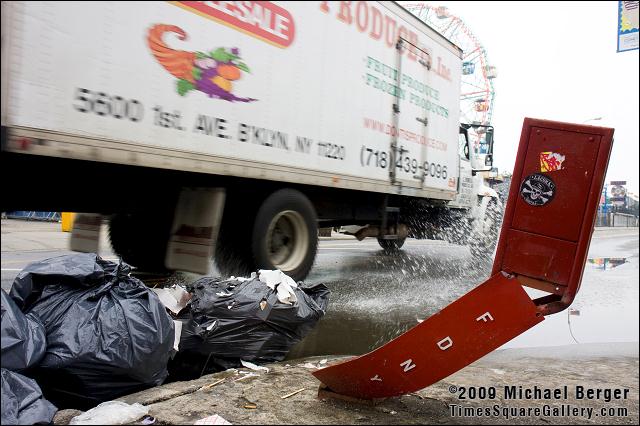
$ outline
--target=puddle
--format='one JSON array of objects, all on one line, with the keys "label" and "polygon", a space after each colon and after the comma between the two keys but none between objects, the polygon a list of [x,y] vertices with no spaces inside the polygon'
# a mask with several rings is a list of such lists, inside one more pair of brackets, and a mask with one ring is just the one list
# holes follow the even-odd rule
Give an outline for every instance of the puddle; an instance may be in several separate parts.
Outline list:
[{"label": "puddle", "polygon": [[605,258],[591,258],[587,261],[589,265],[595,269],[602,270],[606,270],[614,268],[623,264],[627,262],[625,258],[603,257]]}]

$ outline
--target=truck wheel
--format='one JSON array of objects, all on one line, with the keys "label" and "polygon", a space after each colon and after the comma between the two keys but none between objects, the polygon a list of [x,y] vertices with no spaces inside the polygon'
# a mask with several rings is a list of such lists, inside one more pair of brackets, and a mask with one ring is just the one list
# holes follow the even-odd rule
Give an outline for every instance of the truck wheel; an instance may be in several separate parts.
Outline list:
[{"label": "truck wheel", "polygon": [[484,258],[491,257],[496,246],[501,224],[502,215],[499,209],[496,201],[492,199],[488,204],[483,221],[482,232],[473,236],[469,245],[471,253],[474,258]]},{"label": "truck wheel", "polygon": [[390,253],[394,253],[398,251],[403,245],[406,239],[407,238],[395,239],[386,239],[378,238],[378,242],[381,248],[386,252]]},{"label": "truck wheel", "polygon": [[296,190],[290,189],[282,189],[271,194],[262,204],[257,212],[252,233],[252,253],[257,267],[263,269],[280,269],[296,281],[304,279],[308,274],[313,264],[317,249],[317,218],[314,207],[304,194]]},{"label": "truck wheel", "polygon": [[158,272],[163,273],[168,271],[164,264],[171,219],[161,214],[150,212],[146,214],[141,213],[131,214],[119,213],[111,216],[109,224],[109,235],[112,247],[115,253],[122,257],[123,261],[140,270],[148,272]]}]

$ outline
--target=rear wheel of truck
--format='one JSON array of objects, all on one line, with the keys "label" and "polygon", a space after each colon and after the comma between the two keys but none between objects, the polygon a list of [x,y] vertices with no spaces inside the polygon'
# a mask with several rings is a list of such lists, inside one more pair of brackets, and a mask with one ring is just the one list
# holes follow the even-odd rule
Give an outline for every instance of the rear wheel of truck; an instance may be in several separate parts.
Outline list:
[{"label": "rear wheel of truck", "polygon": [[164,273],[168,272],[164,263],[171,222],[170,215],[155,212],[130,214],[120,213],[112,215],[109,224],[109,236],[113,250],[123,261],[140,270],[150,272]]},{"label": "rear wheel of truck", "polygon": [[257,212],[253,228],[251,245],[253,257],[258,268],[265,269],[280,269],[296,281],[304,279],[308,274],[314,262],[317,249],[317,217],[313,206],[306,196],[297,190],[289,189],[283,189],[275,192],[265,199]]},{"label": "rear wheel of truck", "polygon": [[381,248],[386,252],[390,253],[394,253],[400,250],[400,249],[404,244],[406,238],[392,239],[387,239],[377,238],[378,242]]}]

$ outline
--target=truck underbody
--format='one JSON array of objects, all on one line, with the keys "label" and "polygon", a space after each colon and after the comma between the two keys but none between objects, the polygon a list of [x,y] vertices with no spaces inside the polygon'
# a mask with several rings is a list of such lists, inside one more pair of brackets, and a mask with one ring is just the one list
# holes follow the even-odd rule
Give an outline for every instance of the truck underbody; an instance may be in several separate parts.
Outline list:
[{"label": "truck underbody", "polygon": [[[2,181],[8,182],[2,201],[2,211],[22,210],[69,211],[101,214],[110,218],[110,237],[114,250],[135,266],[149,270],[164,270],[164,257],[176,206],[180,192],[185,187],[224,188],[226,197],[216,252],[216,261],[221,272],[232,274],[247,273],[257,268],[280,267],[299,279],[304,278],[312,266],[317,244],[317,229],[350,225],[369,225],[368,236],[378,236],[381,247],[388,251],[399,249],[407,236],[418,238],[440,238],[463,244],[468,243],[469,220],[465,209],[448,209],[444,201],[371,192],[199,173],[32,155],[3,151]],[[268,232],[274,239],[268,241],[271,254],[265,256],[254,248],[265,243],[261,239]],[[292,265],[286,256],[299,258]],[[263,209],[274,203],[269,212]]]}]

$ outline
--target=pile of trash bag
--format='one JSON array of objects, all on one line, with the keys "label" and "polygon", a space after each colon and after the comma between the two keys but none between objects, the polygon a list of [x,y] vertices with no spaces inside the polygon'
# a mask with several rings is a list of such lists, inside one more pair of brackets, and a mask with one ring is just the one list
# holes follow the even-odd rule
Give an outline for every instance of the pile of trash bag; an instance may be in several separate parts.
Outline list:
[{"label": "pile of trash bag", "polygon": [[44,326],[36,316],[29,314],[25,316],[5,291],[1,290],[0,294],[1,300],[1,395],[2,404],[1,424],[50,424],[58,409],[43,397],[41,389],[35,381],[19,373],[28,370],[38,364],[45,354],[46,348],[46,340]]},{"label": "pile of trash bag", "polygon": [[16,276],[10,295],[24,313],[38,317],[46,329],[47,350],[43,358],[30,374],[39,383],[47,397],[57,405],[83,409],[140,390],[162,384],[167,376],[167,365],[174,343],[174,324],[156,295],[139,280],[130,276],[130,268],[127,264],[110,262],[90,253],[78,253],[58,257],[30,264]]},{"label": "pile of trash bag", "polygon": [[327,308],[329,291],[324,284],[306,286],[302,283],[297,283],[280,271],[260,271],[258,275],[254,274],[251,278],[233,278],[226,280],[208,277],[201,278],[191,285],[192,296],[188,313],[184,318],[179,348],[179,358],[187,359],[195,354],[206,355],[208,364],[212,363],[223,369],[241,366],[240,360],[262,363],[282,361],[291,348],[307,334],[324,314]]},{"label": "pile of trash bag", "polygon": [[1,289],[1,367],[13,371],[19,372],[37,365],[44,356],[46,351],[46,336],[44,326],[37,316],[30,314],[25,315],[5,291]]},{"label": "pile of trash bag", "polygon": [[[172,364],[185,377],[184,372],[192,368],[195,378],[206,372],[241,366],[243,361],[262,363],[280,361],[316,325],[327,309],[329,291],[324,284],[310,285],[296,282],[280,271],[260,271],[249,278],[201,278],[188,287],[188,292],[182,287],[152,290],[130,274],[132,268],[128,264],[110,262],[90,253],[76,253],[31,263],[17,275],[9,295],[2,291],[2,423],[50,422],[58,407],[86,410],[104,402],[164,383]],[[178,348],[177,360],[170,360]]]},{"label": "pile of trash bag", "polygon": [[28,424],[49,424],[53,421],[57,408],[47,400],[43,398],[41,390],[37,383],[33,380],[20,374],[1,367],[0,371],[1,393],[1,425]]}]

